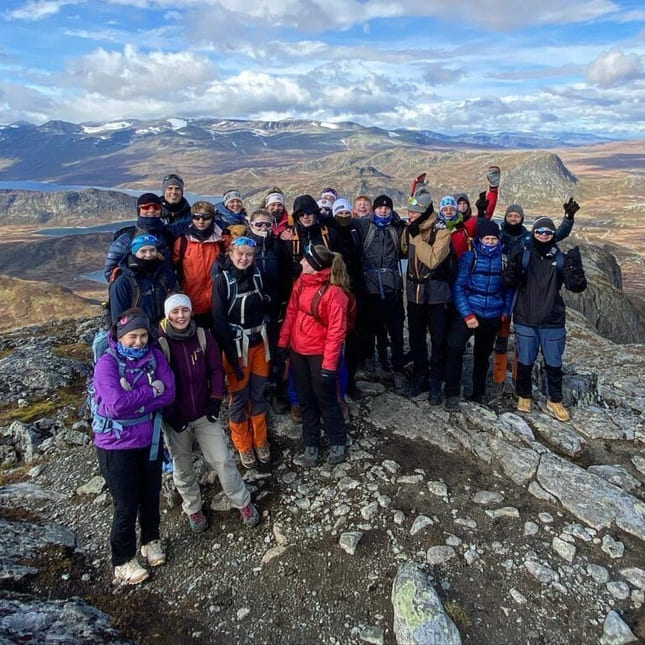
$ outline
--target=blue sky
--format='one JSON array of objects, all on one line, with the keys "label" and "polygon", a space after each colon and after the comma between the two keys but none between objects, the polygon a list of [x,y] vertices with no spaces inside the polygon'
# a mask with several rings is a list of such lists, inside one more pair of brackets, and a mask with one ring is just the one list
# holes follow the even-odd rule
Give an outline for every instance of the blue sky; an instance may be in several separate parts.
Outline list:
[{"label": "blue sky", "polygon": [[482,131],[585,132],[601,135],[639,138],[645,136],[645,4],[640,0],[543,0],[533,3],[514,0],[204,0],[5,0],[0,11],[0,124],[23,120],[39,123],[52,119],[87,122],[198,116],[269,120],[303,118],[326,121],[351,120],[365,125],[430,129],[448,134]]}]

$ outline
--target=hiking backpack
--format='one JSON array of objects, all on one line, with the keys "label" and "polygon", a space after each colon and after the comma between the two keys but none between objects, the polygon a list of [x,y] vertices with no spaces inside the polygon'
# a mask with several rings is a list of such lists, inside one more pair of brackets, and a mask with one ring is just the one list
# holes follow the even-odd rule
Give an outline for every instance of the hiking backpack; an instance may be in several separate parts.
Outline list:
[{"label": "hiking backpack", "polygon": [[[171,356],[169,343],[167,337],[161,335],[158,339],[158,343],[166,358],[170,365],[171,360]],[[204,328],[198,326],[196,329],[196,333],[198,340],[200,348],[205,357],[206,354],[206,349],[207,341],[205,332]]]}]

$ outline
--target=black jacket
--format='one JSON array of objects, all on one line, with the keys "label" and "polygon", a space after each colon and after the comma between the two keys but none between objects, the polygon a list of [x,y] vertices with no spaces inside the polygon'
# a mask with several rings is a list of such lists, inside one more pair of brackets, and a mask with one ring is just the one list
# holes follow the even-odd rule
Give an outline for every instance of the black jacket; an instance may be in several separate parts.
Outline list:
[{"label": "black jacket", "polygon": [[[504,287],[517,289],[513,318],[515,324],[536,327],[563,327],[565,323],[565,307],[560,291],[563,284],[570,291],[578,293],[584,291],[587,285],[578,246],[563,255],[555,244],[542,249],[533,244],[529,249],[528,263],[525,270],[523,265],[524,249],[520,248],[511,256],[503,274]],[[562,257],[558,261],[558,253]]]}]

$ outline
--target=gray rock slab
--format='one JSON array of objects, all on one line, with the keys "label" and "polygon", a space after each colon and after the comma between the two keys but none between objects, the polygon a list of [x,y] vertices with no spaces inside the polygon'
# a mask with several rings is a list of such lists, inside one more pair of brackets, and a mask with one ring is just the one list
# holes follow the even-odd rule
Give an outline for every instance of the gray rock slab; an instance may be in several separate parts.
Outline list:
[{"label": "gray rock slab", "polygon": [[572,428],[567,425],[555,421],[549,416],[542,414],[534,414],[531,420],[535,430],[542,439],[552,446],[559,452],[574,458],[580,456],[587,448],[587,444],[581,435]]},{"label": "gray rock slab", "polygon": [[612,610],[607,615],[603,624],[603,633],[600,639],[600,645],[626,645],[638,642],[638,640],[629,627],[623,620],[617,612]]},{"label": "gray rock slab", "polygon": [[441,565],[456,557],[456,552],[453,547],[446,545],[438,545],[428,548],[426,556],[427,562],[431,565]]},{"label": "gray rock slab", "polygon": [[515,483],[521,486],[525,486],[535,477],[540,459],[540,457],[534,450],[513,445],[507,441],[496,437],[491,437],[489,444],[492,452],[504,473],[507,476]]},{"label": "gray rock slab", "polygon": [[507,412],[499,415],[498,423],[505,438],[513,442],[524,440],[531,442],[535,440],[534,432],[526,421],[520,415],[513,413]]},{"label": "gray rock slab", "polygon": [[561,504],[581,521],[597,530],[608,528],[615,522],[618,527],[640,539],[645,541],[645,504],[641,501],[603,479],[555,455],[547,454],[541,457],[537,473],[537,480],[544,489],[558,499]]},{"label": "gray rock slab", "polygon": [[479,491],[474,495],[473,500],[476,504],[481,505],[485,505],[498,504],[503,501],[504,497],[501,493],[493,491],[487,491],[483,490]]},{"label": "gray rock slab", "polygon": [[528,492],[536,498],[545,501],[552,503],[558,503],[554,496],[549,493],[536,481],[532,481],[528,487]]},{"label": "gray rock slab", "polygon": [[620,574],[632,585],[638,589],[645,590],[645,571],[642,569],[634,567],[629,568],[625,568],[620,570]]},{"label": "gray rock slab", "polygon": [[415,519],[410,530],[410,535],[414,536],[428,526],[433,526],[433,520],[425,515],[418,515]]},{"label": "gray rock slab", "polygon": [[383,645],[384,641],[384,629],[381,627],[372,625],[364,628],[359,634],[359,638],[363,641],[371,644],[372,645]]},{"label": "gray rock slab", "polygon": [[132,642],[121,637],[111,625],[112,618],[78,598],[62,600],[43,600],[29,595],[5,592],[0,600],[0,642],[76,643],[98,643],[114,645],[128,645]]},{"label": "gray rock slab", "polygon": [[462,641],[457,627],[446,613],[440,599],[426,574],[412,563],[403,563],[398,570],[393,585],[391,598],[394,612],[393,629],[398,645],[461,645]]},{"label": "gray rock slab", "polygon": [[90,480],[77,488],[76,493],[79,495],[97,495],[101,493],[105,487],[106,483],[103,477],[99,475],[96,475]]},{"label": "gray rock slab", "polygon": [[588,471],[604,479],[627,492],[632,493],[641,487],[641,483],[635,478],[621,465],[608,465],[592,465],[587,468]]}]

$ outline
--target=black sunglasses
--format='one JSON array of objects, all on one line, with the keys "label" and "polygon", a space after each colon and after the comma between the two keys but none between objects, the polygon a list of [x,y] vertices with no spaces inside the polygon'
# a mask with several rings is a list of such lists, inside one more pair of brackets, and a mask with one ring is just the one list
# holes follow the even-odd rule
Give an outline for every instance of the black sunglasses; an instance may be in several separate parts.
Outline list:
[{"label": "black sunglasses", "polygon": [[211,215],[197,214],[193,214],[192,217],[193,220],[200,220],[207,221],[213,219],[213,216]]}]

